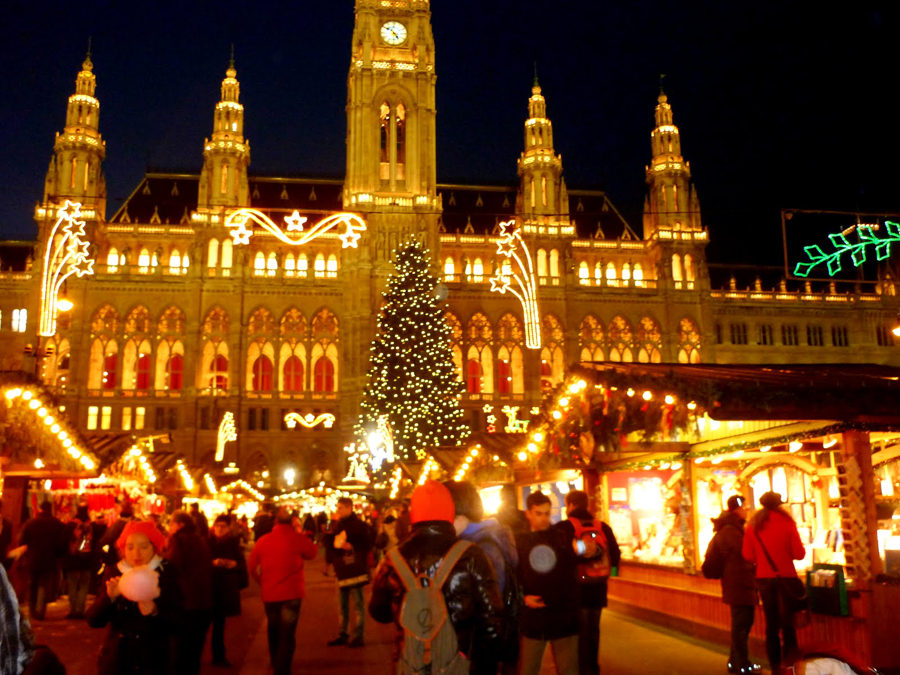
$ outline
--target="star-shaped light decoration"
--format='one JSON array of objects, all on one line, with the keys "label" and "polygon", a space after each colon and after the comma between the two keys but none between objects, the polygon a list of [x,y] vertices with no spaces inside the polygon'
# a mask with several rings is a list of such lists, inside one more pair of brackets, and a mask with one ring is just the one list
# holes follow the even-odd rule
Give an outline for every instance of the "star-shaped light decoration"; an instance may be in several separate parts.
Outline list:
[{"label": "star-shaped light decoration", "polygon": [[514,235],[517,230],[516,222],[513,218],[513,220],[502,222],[499,225],[500,232],[501,236],[506,237],[510,237]]},{"label": "star-shaped light decoration", "polygon": [[348,226],[348,229],[338,237],[342,240],[342,248],[357,248],[357,243],[361,236],[358,232]]},{"label": "star-shaped light decoration", "polygon": [[508,257],[510,257],[514,254],[516,247],[516,242],[514,238],[510,236],[511,237],[503,237],[498,244],[498,254]]},{"label": "star-shaped light decoration", "polygon": [[292,215],[284,218],[287,225],[287,231],[289,232],[296,231],[302,233],[304,224],[308,221],[308,218],[300,216],[298,211],[295,210]]},{"label": "star-shaped light decoration", "polygon": [[488,415],[486,419],[488,423],[492,425],[495,424],[495,423],[497,419],[495,415],[491,414],[489,415]]},{"label": "star-shaped light decoration", "polygon": [[72,202],[66,199],[65,205],[58,210],[57,217],[72,220],[80,218],[81,214],[81,203],[77,202]]},{"label": "star-shaped light decoration", "polygon": [[490,277],[491,289],[492,292],[499,292],[503,294],[508,290],[511,284],[510,278],[502,274],[502,273],[499,269],[495,276]]},{"label": "star-shaped light decoration", "polygon": [[249,244],[249,240],[252,235],[252,230],[247,228],[243,220],[239,222],[238,227],[232,229],[231,234],[233,238],[233,242],[236,246]]},{"label": "star-shaped light decoration", "polygon": [[78,277],[82,277],[86,275],[91,275],[95,272],[93,271],[94,259],[86,258],[71,264],[70,268]]},{"label": "star-shaped light decoration", "polygon": [[483,410],[485,413],[489,413],[493,411],[493,407],[492,405],[488,403],[483,406]]}]

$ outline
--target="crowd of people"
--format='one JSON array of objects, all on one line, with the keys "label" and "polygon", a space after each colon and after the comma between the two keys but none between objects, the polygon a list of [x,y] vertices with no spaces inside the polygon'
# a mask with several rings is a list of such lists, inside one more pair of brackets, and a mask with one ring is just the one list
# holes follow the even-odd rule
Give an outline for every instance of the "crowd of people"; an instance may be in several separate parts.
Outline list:
[{"label": "crowd of people", "polygon": [[[521,512],[511,485],[504,488],[501,507],[495,517],[486,517],[478,489],[466,481],[424,481],[407,502],[380,513],[371,508],[358,513],[351,498],[338,499],[334,513],[301,514],[265,503],[254,519],[252,534],[248,522],[222,513],[210,524],[197,506],[170,514],[165,527],[155,518],[140,520],[127,503],[110,526],[92,519],[84,506],[66,524],[55,518],[47,501],[22,528],[17,548],[11,548],[8,522],[0,522],[0,645],[6,649],[0,675],[65,673],[51,650],[36,648],[4,569],[18,557],[29,572],[27,599],[30,619],[41,622],[64,572],[70,619],[85,619],[90,627],[107,630],[97,662],[100,675],[173,673],[197,675],[210,629],[212,664],[225,668],[232,666],[226,651],[226,619],[241,614],[241,592],[253,578],[260,586],[272,673],[291,674],[299,619],[306,592],[305,566],[324,548],[326,561],[333,570],[340,619],[337,637],[322,636],[323,646],[354,649],[366,644],[366,614],[377,622],[395,626],[394,671],[404,674],[538,675],[548,646],[558,675],[599,675],[600,629],[610,578],[617,576],[621,553],[611,527],[593,515],[587,493],[573,489],[565,495],[565,518],[553,524],[551,497],[538,491],[528,494]],[[852,660],[829,652],[800,654],[796,633],[806,600],[793,563],[806,555],[796,527],[780,496],[772,491],[763,496],[754,515],[741,495],[729,497],[726,510],[714,520],[715,534],[704,557],[703,575],[721,580],[723,601],[731,607],[732,629],[728,673],[748,674],[762,669],[749,658],[749,636],[760,599],[766,622],[766,652],[773,675],[804,661],[827,674],[830,662],[853,669]],[[368,607],[363,588],[371,584]]]}]

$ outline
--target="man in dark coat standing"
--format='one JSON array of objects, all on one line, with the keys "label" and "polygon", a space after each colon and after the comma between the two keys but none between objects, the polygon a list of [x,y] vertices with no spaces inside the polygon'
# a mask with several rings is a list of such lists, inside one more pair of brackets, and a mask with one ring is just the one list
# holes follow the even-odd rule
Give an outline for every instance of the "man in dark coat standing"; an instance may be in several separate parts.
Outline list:
[{"label": "man in dark coat standing", "polygon": [[239,537],[231,532],[231,516],[222,514],[215,519],[209,538],[209,545],[212,562],[212,635],[211,644],[213,656],[213,665],[228,667],[234,665],[227,659],[224,636],[226,617],[241,615],[241,604],[240,591],[248,586],[248,573],[246,561]]},{"label": "man in dark coat standing", "polygon": [[731,645],[728,666],[729,673],[748,674],[760,672],[760,667],[750,661],[748,643],[750,633],[754,622],[755,610],[758,600],[754,565],[743,558],[742,551],[744,532],[748,509],[742,496],[734,495],[727,500],[727,510],[713,521],[715,534],[708,547],[702,567],[704,577],[721,579],[722,601],[731,607]]},{"label": "man in dark coat standing", "polygon": [[46,608],[56,577],[58,564],[66,549],[66,530],[64,524],[52,514],[52,504],[45,500],[40,506],[39,514],[24,524],[20,538],[20,544],[26,546],[25,562],[29,572],[29,603],[30,619],[44,620]]},{"label": "man in dark coat standing", "polygon": [[[588,582],[580,582],[579,672],[583,675],[599,675],[600,628],[602,609],[607,606],[608,578],[599,578]],[[610,568],[617,570],[621,559],[620,549],[613,532],[608,524],[595,519],[589,508],[588,494],[579,490],[572,490],[566,494],[565,500],[567,517],[559,526],[575,537],[574,521],[579,521],[584,527],[600,529],[605,540],[605,552],[598,551],[597,555],[607,555]]]},{"label": "man in dark coat standing", "polygon": [[[338,500],[336,513],[338,521],[337,527],[334,532],[334,566],[339,588],[340,610],[340,633],[338,637],[328,642],[328,646],[347,645],[354,648],[364,646],[365,611],[363,588],[369,581],[368,555],[371,548],[368,526],[353,512],[353,501],[345,497]],[[356,621],[352,640],[349,635],[349,614],[351,597],[355,605]]]}]

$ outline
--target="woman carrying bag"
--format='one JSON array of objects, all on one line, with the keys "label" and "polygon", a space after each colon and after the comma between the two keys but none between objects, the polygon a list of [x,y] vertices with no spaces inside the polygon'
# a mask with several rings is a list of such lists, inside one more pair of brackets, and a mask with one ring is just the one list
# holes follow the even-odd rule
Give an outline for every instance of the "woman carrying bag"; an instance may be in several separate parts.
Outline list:
[{"label": "woman carrying bag", "polygon": [[795,570],[793,561],[804,559],[805,550],[792,516],[782,507],[783,501],[780,494],[768,491],[760,499],[761,509],[752,516],[745,531],[742,550],[744,558],[756,564],[756,576],[766,622],[766,648],[770,667],[774,675],[779,675],[783,672],[781,662],[789,662],[797,655],[798,647],[793,614],[804,609],[805,589]]}]

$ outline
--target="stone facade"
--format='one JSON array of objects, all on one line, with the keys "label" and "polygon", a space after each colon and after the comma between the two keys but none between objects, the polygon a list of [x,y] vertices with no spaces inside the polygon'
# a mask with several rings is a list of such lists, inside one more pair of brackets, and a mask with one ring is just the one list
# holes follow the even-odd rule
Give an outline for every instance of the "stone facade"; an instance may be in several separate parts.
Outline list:
[{"label": "stone facade", "polygon": [[[652,137],[642,238],[636,234],[604,192],[567,189],[542,88],[535,79],[524,127],[524,149],[517,162],[518,185],[446,185],[437,183],[434,45],[428,0],[357,1],[348,83],[347,173],[345,182],[252,175],[236,69],[229,65],[199,174],[147,174],[122,207],[106,219],[103,156],[93,65],[87,57],[69,100],[65,130],[58,134],[42,200],[35,213],[39,233],[30,262],[0,272],[0,369],[32,368],[57,390],[66,410],[86,433],[170,433],[175,449],[196,464],[212,464],[218,419],[228,410],[236,415],[240,437],[227,446],[225,459],[256,479],[269,470],[274,481],[289,467],[298,470],[298,484],[339,481],[366,377],[368,350],[393,250],[410,235],[427,243],[448,292],[447,312],[454,329],[454,357],[467,389],[463,402],[473,429],[485,430],[493,413],[503,427],[503,406],[518,406],[521,420],[540,402],[541,391],[562,380],[565,367],[580,360],[703,363],[900,363],[891,333],[898,305],[893,284],[885,281],[870,292],[833,287],[741,286],[733,279],[716,289],[705,254],[709,234],[701,223],[700,206],[666,94],[659,94]],[[61,316],[56,336],[35,337],[45,237],[65,200],[81,202],[96,264],[94,276],[70,280],[64,289],[75,309]],[[338,238],[326,236],[297,248],[257,231],[248,246],[234,246],[223,221],[229,208],[257,208],[277,220],[297,210],[312,221],[342,209],[360,214],[368,225],[359,247],[342,249]],[[534,259],[543,337],[542,349],[525,348],[522,307],[508,294],[491,293],[490,277],[502,262],[497,251],[501,223],[516,218]],[[334,428],[286,429],[281,420],[288,411],[335,414]]]}]

